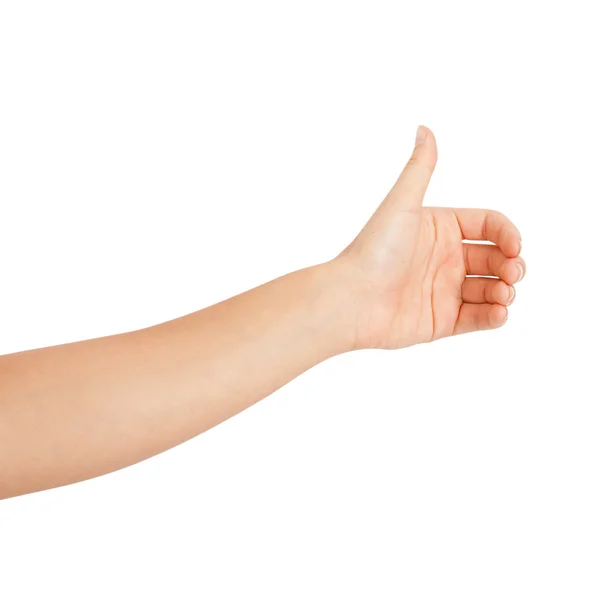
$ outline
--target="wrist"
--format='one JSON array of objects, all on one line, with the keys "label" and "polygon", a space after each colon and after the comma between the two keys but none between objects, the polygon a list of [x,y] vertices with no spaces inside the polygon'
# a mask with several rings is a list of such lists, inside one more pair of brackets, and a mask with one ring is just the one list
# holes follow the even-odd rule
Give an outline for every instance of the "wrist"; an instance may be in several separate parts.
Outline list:
[{"label": "wrist", "polygon": [[320,290],[319,299],[320,328],[325,338],[324,342],[329,348],[332,355],[339,354],[363,348],[362,338],[360,330],[361,316],[364,312],[365,303],[368,303],[366,291],[357,272],[356,266],[343,258],[339,257],[311,268]]}]

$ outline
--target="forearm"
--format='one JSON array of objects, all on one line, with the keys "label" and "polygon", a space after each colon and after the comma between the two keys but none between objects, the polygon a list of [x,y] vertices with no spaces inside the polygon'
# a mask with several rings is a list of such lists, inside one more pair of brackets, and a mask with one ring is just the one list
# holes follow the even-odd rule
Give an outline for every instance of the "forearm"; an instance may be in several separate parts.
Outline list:
[{"label": "forearm", "polygon": [[312,366],[352,347],[353,325],[352,299],[335,278],[344,277],[332,262],[295,272],[218,304],[175,320],[134,332],[0,357],[0,498],[82,480],[124,467],[185,441],[255,403]]}]

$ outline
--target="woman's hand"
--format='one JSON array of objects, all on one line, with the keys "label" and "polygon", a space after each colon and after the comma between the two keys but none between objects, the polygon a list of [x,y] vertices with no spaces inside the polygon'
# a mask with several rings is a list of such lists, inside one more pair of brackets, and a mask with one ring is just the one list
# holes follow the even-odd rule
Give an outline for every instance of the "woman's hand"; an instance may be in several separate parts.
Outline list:
[{"label": "woman's hand", "polygon": [[[507,320],[507,307],[514,299],[515,293],[513,285],[525,275],[525,263],[520,256],[521,240],[518,230],[504,215],[495,211],[478,209],[422,208],[422,201],[437,160],[436,142],[432,132],[423,126],[418,129],[415,149],[406,167],[385,199],[357,237],[333,262],[349,267],[354,287],[361,290],[357,320],[355,348],[400,348],[457,334],[499,327]],[[489,241],[494,244],[466,244],[463,240]]]},{"label": "woman's hand", "polygon": [[[422,208],[421,203],[436,162],[434,134],[422,128],[411,160],[389,194],[357,238],[335,260],[291,273],[215,305],[168,322],[132,332],[0,357],[0,498],[71,483],[113,471],[163,451],[194,436],[250,406],[321,361],[354,348],[398,348],[454,334],[500,326],[514,294],[512,286],[524,273],[524,262],[519,258],[520,238],[516,228],[501,214],[485,210]],[[495,245],[463,245],[464,239],[491,240]]]}]

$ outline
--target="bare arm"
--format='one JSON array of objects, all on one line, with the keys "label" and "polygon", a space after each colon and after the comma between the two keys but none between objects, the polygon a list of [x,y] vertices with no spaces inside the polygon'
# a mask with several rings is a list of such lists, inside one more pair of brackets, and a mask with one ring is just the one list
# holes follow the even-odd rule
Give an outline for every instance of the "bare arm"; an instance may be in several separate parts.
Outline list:
[{"label": "bare arm", "polygon": [[[312,366],[336,354],[359,348],[399,348],[456,334],[502,326],[515,293],[512,285],[524,275],[519,233],[507,218],[493,211],[469,209],[420,208],[436,159],[435,139],[430,131],[422,128],[411,160],[382,204],[354,241],[335,260],[290,274],[218,304],[179,319],[134,332],[0,357],[0,499],[82,480],[125,467],[189,439],[255,403]],[[496,245],[464,245],[462,239],[489,240]]]},{"label": "bare arm", "polygon": [[343,287],[333,282],[343,274],[331,263],[298,271],[201,311],[156,326],[129,333],[36,350],[0,357],[0,497],[14,495],[82,480],[135,463],[195,436],[266,396],[308,368],[329,357],[350,348],[352,329],[349,300],[338,293]]}]

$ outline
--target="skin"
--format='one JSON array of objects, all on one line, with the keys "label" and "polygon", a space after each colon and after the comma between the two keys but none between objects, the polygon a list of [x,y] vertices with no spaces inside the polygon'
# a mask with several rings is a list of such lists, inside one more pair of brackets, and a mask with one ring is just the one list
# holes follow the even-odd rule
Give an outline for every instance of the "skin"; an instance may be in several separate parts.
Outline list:
[{"label": "skin", "polygon": [[[0,357],[0,499],[84,480],[128,466],[190,439],[260,400],[311,367],[335,355],[357,349],[376,348],[397,349],[453,335],[500,327],[507,320],[507,306],[514,300],[514,285],[525,273],[519,230],[503,215],[495,211],[475,209],[422,208],[422,202],[438,156],[433,132],[420,126],[413,155],[392,189],[355,240],[334,259],[287,275],[205,309],[168,322],[129,333],[7,355]],[[463,240],[487,241],[493,244],[465,244]]]}]

